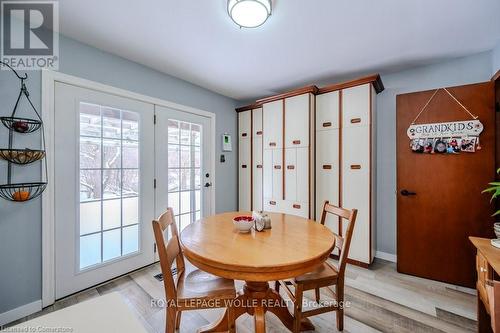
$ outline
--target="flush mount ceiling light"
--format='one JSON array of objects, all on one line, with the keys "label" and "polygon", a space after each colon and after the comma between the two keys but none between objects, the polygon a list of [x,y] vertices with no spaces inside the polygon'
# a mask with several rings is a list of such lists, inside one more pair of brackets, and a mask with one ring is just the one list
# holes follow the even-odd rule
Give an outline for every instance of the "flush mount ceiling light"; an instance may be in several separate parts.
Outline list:
[{"label": "flush mount ceiling light", "polygon": [[271,0],[228,0],[228,13],[231,18],[235,23],[241,27],[250,28],[254,28],[259,26],[266,22],[266,21],[271,14],[272,5],[271,4]]}]

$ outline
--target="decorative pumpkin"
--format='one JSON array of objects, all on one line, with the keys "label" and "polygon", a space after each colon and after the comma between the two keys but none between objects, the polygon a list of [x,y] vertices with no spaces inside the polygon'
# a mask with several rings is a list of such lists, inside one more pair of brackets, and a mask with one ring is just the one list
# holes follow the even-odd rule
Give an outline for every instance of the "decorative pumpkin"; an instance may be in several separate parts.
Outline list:
[{"label": "decorative pumpkin", "polygon": [[24,191],[21,190],[14,192],[12,196],[15,202],[16,201],[27,201],[29,198],[30,194],[28,191]]}]

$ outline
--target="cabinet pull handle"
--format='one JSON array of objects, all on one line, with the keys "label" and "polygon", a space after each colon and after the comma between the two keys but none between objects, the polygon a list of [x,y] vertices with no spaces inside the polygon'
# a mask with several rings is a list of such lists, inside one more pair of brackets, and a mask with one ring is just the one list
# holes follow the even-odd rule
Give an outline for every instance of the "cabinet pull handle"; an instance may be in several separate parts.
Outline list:
[{"label": "cabinet pull handle", "polygon": [[353,118],[349,121],[352,123],[360,123],[361,122],[361,118]]},{"label": "cabinet pull handle", "polygon": [[264,133],[262,131],[258,131],[257,130],[256,135],[261,135]]},{"label": "cabinet pull handle", "polygon": [[272,205],[276,205],[276,202],[274,201],[269,201],[269,204]]},{"label": "cabinet pull handle", "polygon": [[269,146],[274,147],[276,146],[276,143],[275,142],[271,142],[270,141]]},{"label": "cabinet pull handle", "polygon": [[299,140],[294,140],[292,143],[295,145],[298,145],[302,142]]},{"label": "cabinet pull handle", "polygon": [[275,164],[274,169],[281,169],[281,165],[276,165]]},{"label": "cabinet pull handle", "polygon": [[328,164],[324,164],[326,165],[323,165],[323,169],[328,170],[332,169],[332,165]]},{"label": "cabinet pull handle", "polygon": [[361,169],[361,165],[354,164],[349,167],[354,170],[358,170]]},{"label": "cabinet pull handle", "polygon": [[247,135],[247,133],[242,133],[242,137],[246,137]]},{"label": "cabinet pull handle", "polygon": [[259,170],[260,169],[262,168],[262,164],[261,166],[260,164],[256,166]]},{"label": "cabinet pull handle", "polygon": [[325,122],[321,125],[324,127],[328,127],[332,126],[332,123],[330,122]]},{"label": "cabinet pull handle", "polygon": [[243,167],[241,168],[247,168],[247,165],[245,164],[241,166]]},{"label": "cabinet pull handle", "polygon": [[293,208],[298,209],[302,208],[301,207],[301,205],[297,204],[293,204]]},{"label": "cabinet pull handle", "polygon": [[295,168],[295,166],[293,165],[288,165],[287,168],[289,170],[294,170]]}]

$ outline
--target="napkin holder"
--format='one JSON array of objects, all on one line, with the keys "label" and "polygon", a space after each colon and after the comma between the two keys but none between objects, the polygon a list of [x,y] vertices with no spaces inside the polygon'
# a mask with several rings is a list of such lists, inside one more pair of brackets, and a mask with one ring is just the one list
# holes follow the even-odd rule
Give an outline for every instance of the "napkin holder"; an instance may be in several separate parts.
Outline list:
[{"label": "napkin holder", "polygon": [[262,211],[253,211],[252,213],[252,217],[255,219],[256,223],[262,224],[264,225],[264,229],[271,229],[271,220],[270,216],[266,213]]}]

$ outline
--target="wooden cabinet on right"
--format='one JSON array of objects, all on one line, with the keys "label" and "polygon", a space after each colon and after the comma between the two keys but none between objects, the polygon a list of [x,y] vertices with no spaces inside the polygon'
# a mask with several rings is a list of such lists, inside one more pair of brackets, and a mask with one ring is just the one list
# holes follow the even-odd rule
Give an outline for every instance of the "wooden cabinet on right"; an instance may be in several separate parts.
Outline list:
[{"label": "wooden cabinet on right", "polygon": [[[373,198],[374,160],[372,149],[375,144],[374,128],[372,113],[375,105],[374,100],[376,93],[372,85],[369,83],[326,93],[317,96],[316,149],[316,219],[319,219],[323,203],[326,200],[335,205],[350,209],[354,208],[359,209],[350,249],[349,260],[366,266],[372,262],[375,254],[374,227],[375,206]],[[327,221],[326,225],[335,232],[342,234],[347,227],[344,223],[339,229],[339,221]]]}]

